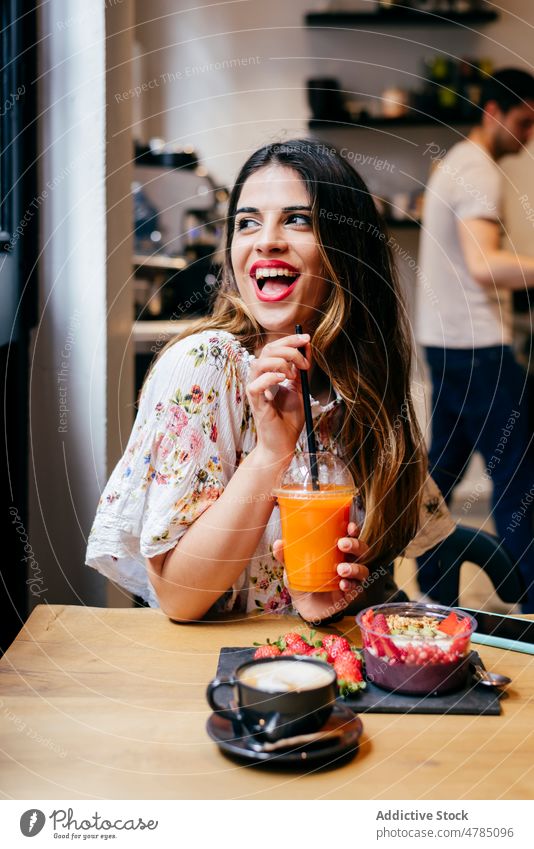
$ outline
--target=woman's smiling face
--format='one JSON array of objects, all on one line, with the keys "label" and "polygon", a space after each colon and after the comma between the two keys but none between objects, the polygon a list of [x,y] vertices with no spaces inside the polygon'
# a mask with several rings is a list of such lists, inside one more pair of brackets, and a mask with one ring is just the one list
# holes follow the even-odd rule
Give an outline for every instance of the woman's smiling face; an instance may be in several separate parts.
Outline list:
[{"label": "woman's smiling face", "polygon": [[268,165],[255,172],[244,183],[237,206],[231,250],[231,260],[235,278],[241,297],[262,328],[266,331],[267,341],[294,333],[296,323],[301,323],[304,332],[310,332],[318,324],[330,287],[322,272],[322,260],[312,226],[310,200],[305,184],[297,172],[286,166]]}]

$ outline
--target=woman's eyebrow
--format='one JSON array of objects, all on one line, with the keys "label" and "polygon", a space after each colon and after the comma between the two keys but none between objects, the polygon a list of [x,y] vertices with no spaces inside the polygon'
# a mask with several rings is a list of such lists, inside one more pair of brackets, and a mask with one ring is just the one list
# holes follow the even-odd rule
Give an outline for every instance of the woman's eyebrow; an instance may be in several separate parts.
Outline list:
[{"label": "woman's eyebrow", "polygon": [[[282,208],[281,212],[300,211],[311,211],[311,207],[306,205],[292,205],[287,207]],[[260,212],[259,208],[249,207],[242,207],[237,210],[235,214],[246,213],[252,213],[259,214]]]}]

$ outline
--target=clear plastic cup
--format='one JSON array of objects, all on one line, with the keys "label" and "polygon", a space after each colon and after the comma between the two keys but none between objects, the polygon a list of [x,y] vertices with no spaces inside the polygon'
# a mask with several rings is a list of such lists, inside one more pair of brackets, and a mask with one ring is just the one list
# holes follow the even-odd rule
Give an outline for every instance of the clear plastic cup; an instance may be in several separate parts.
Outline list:
[{"label": "clear plastic cup", "polygon": [[343,562],[343,554],[337,547],[338,539],[347,536],[347,527],[351,517],[351,510],[356,490],[351,473],[340,459],[331,453],[317,452],[318,490],[313,487],[309,453],[296,453],[291,464],[283,476],[278,487],[274,491],[280,510],[285,564],[288,583],[291,589],[307,592],[329,592],[339,588],[338,564]]},{"label": "clear plastic cup", "polygon": [[382,688],[400,693],[423,695],[437,695],[458,689],[465,685],[469,671],[471,636],[476,627],[476,620],[464,611],[437,605],[412,602],[377,605],[359,612],[355,620],[361,631],[366,674],[366,678]]}]

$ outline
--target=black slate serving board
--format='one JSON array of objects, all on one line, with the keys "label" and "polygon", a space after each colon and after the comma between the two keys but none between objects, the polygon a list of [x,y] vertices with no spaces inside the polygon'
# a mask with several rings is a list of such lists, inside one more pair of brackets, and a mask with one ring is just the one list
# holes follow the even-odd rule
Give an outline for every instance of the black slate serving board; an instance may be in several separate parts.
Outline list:
[{"label": "black slate serving board", "polygon": [[[386,691],[367,681],[367,687],[354,696],[338,700],[359,713],[399,713],[469,715],[499,715],[501,711],[499,692],[491,688],[469,682],[464,689],[452,693],[439,696],[413,696]],[[232,675],[237,667],[253,658],[255,648],[245,647],[223,647],[220,652],[217,670],[217,677],[227,677]],[[218,698],[223,704],[226,695],[231,691],[225,688],[218,693]],[[483,665],[477,652],[471,652],[473,660]]]}]

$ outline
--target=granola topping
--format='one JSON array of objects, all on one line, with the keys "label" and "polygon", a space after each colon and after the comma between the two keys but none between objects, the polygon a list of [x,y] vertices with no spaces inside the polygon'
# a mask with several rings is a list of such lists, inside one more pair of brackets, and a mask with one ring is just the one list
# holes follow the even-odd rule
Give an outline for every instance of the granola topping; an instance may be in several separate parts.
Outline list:
[{"label": "granola topping", "polygon": [[434,617],[427,616],[419,617],[415,617],[403,616],[395,614],[386,617],[391,634],[405,634],[431,636],[438,635],[439,620]]}]

